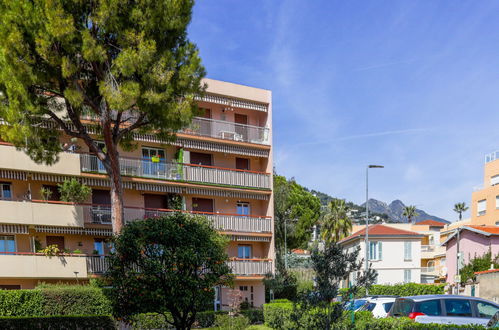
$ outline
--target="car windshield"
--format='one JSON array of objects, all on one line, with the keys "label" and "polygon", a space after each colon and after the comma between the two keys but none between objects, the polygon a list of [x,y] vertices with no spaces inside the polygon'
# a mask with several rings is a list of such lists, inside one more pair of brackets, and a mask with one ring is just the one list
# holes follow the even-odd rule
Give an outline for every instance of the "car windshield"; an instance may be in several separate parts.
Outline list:
[{"label": "car windshield", "polygon": [[412,309],[414,305],[414,301],[409,299],[397,299],[392,307],[391,314],[393,316],[408,316],[412,311]]},{"label": "car windshield", "polygon": [[[353,305],[353,309],[356,310],[360,308],[361,307],[366,304],[367,300],[363,299],[355,299]],[[345,310],[351,310],[352,308],[352,302],[348,302],[345,306]]]},{"label": "car windshield", "polygon": [[395,303],[391,302],[388,302],[390,303],[385,303],[384,302],[383,307],[386,313],[388,313],[393,305]]}]

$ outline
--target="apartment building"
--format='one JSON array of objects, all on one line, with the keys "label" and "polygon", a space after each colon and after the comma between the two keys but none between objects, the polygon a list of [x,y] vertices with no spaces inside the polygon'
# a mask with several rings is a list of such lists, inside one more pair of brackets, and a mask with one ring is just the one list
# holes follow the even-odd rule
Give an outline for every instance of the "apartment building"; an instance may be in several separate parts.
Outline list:
[{"label": "apartment building", "polygon": [[471,216],[471,225],[499,225],[499,150],[498,152],[494,152],[485,156],[485,160],[483,184],[476,187],[475,186],[472,193]]},{"label": "apartment building", "polygon": [[[408,283],[412,282],[419,283],[421,278],[421,242],[423,235],[412,231],[395,228],[385,224],[369,225],[368,239],[369,237],[368,252],[368,258],[371,268],[377,270],[378,276],[376,284],[387,284]],[[365,243],[365,226],[361,226],[362,228],[338,243],[350,252],[357,248],[360,248],[358,259],[365,259],[366,244]],[[355,282],[354,274],[351,274],[350,280]],[[341,284],[345,287],[349,284],[345,282]]]},{"label": "apartment building", "polygon": [[[274,242],[273,231],[272,160],[272,107],[270,91],[206,78],[207,92],[203,98],[198,100],[203,115],[194,118],[191,126],[178,133],[176,141],[165,143],[153,135],[136,134],[135,138],[139,145],[134,151],[121,151],[120,168],[123,176],[125,213],[126,222],[173,212],[173,200],[182,200],[182,211],[205,215],[221,233],[231,238],[228,253],[231,267],[236,276],[235,288],[241,290],[244,298],[257,307],[264,302],[264,289],[262,281],[265,274],[273,271]],[[32,288],[40,282],[68,282],[85,281],[92,277],[101,275],[106,269],[106,257],[110,248],[107,242],[112,233],[109,188],[109,180],[102,165],[84,144],[64,137],[60,144],[71,144],[70,152],[61,152],[59,161],[51,166],[36,164],[22,152],[5,142],[0,142],[0,266],[0,288],[7,289]],[[56,185],[70,178],[76,178],[92,188],[92,198],[80,205],[61,202]],[[37,252],[48,245],[56,245],[66,254],[53,257],[48,257]],[[222,307],[228,304],[228,288],[217,288],[216,303]],[[49,200],[42,200],[41,187],[52,191]],[[87,118],[90,126],[93,118]]]}]

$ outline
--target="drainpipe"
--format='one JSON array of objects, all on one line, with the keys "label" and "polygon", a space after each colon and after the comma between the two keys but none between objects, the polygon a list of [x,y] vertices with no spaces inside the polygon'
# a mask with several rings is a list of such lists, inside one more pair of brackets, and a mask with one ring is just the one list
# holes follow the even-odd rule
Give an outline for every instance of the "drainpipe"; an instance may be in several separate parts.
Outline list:
[{"label": "drainpipe", "polygon": [[[459,260],[460,262],[459,254],[460,256],[459,242],[460,244],[460,228],[457,228],[456,231],[457,231],[457,235],[456,240],[457,238],[456,245],[456,277],[460,275]],[[459,284],[456,280],[456,293],[458,296],[459,292]]]}]

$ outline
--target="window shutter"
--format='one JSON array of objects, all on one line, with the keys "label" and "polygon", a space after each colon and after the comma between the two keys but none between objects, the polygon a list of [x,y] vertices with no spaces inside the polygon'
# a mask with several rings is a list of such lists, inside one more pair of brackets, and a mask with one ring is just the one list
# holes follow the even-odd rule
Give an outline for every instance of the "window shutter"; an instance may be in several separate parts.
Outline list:
[{"label": "window shutter", "polygon": [[382,242],[378,242],[378,260],[382,260]]},{"label": "window shutter", "polygon": [[412,245],[410,241],[408,242],[406,242],[408,241],[404,242],[404,260],[412,260]]}]

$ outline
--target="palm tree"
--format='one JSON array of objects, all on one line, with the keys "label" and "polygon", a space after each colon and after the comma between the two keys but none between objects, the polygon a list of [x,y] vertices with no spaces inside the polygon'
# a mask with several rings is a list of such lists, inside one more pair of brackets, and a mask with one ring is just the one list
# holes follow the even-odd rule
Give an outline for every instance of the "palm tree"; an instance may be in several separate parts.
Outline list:
[{"label": "palm tree", "polygon": [[352,224],[351,220],[347,215],[348,207],[345,202],[345,200],[339,199],[332,199],[327,207],[327,209],[320,220],[321,230],[321,238],[327,245],[333,242],[337,242],[349,235],[352,229]]},{"label": "palm tree", "polygon": [[408,218],[408,223],[412,223],[412,218],[416,217],[419,215],[416,210],[416,206],[407,206],[404,208],[403,215],[404,216]]},{"label": "palm tree", "polygon": [[453,210],[457,213],[459,214],[459,220],[462,220],[462,213],[467,211],[470,208],[468,207],[467,207],[465,202],[461,202],[463,203],[456,203]]}]

